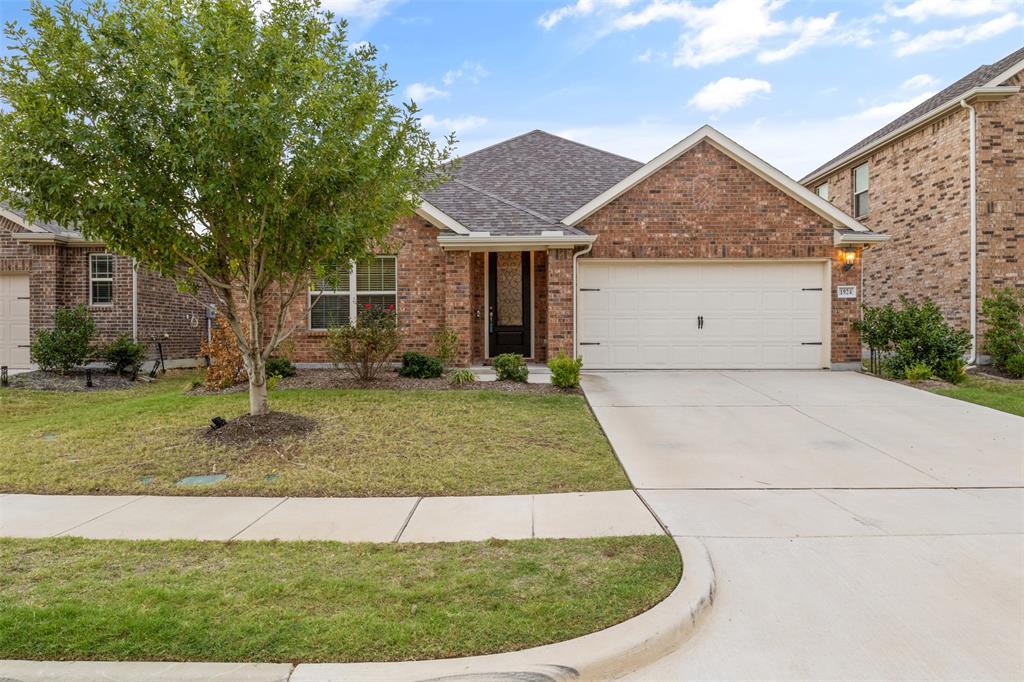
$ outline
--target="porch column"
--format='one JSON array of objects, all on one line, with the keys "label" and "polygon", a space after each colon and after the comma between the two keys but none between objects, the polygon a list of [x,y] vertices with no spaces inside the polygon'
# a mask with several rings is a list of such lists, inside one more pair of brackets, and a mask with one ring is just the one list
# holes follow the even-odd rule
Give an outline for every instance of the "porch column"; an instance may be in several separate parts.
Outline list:
[{"label": "porch column", "polygon": [[561,351],[571,356],[573,352],[573,316],[572,312],[573,300],[572,258],[573,248],[552,248],[547,251],[547,314],[546,318],[547,334],[547,355],[549,359],[556,356]]},{"label": "porch column", "polygon": [[468,366],[471,361],[472,327],[471,274],[470,268],[471,256],[470,251],[448,251],[444,253],[446,258],[445,269],[445,323],[458,334],[459,342],[458,350],[454,363],[458,366]]}]

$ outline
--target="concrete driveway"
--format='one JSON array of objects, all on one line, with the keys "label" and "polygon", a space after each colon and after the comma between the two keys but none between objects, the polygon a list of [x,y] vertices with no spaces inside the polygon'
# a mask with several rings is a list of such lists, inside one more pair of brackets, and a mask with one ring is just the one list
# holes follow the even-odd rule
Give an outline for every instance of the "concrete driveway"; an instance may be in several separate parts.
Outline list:
[{"label": "concrete driveway", "polygon": [[699,537],[708,547],[717,572],[718,594],[710,617],[685,647],[633,676],[637,679],[1024,679],[1024,419],[855,373],[839,372],[735,372],[592,373],[583,378],[585,392],[636,488],[673,535]]}]

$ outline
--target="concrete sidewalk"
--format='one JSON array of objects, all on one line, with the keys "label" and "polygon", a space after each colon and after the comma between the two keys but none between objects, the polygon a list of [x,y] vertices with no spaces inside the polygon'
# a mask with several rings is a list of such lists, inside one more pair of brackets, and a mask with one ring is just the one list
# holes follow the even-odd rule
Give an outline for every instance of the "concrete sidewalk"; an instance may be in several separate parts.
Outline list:
[{"label": "concrete sidewalk", "polygon": [[476,541],[488,539],[565,538],[662,534],[662,528],[633,490],[508,496],[401,498],[303,498],[122,496],[0,495],[0,536],[27,537],[75,536],[97,539],[294,540],[328,540],[346,542],[425,542]]}]

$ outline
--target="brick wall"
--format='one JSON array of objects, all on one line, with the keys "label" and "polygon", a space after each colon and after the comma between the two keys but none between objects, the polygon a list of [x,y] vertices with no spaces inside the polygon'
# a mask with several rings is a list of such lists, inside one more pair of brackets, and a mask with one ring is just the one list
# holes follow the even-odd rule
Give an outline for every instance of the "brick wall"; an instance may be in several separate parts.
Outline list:
[{"label": "brick wall", "polygon": [[547,352],[548,286],[547,268],[548,256],[547,251],[534,251],[533,255],[534,261],[534,272],[533,289],[535,318],[534,323],[534,359],[538,362],[545,362],[548,358]]},{"label": "brick wall", "polygon": [[546,260],[547,292],[546,319],[546,357],[550,358],[562,351],[571,356],[573,352],[573,320],[572,311],[573,289],[573,274],[572,267],[574,250],[570,248],[548,249]]},{"label": "brick wall", "polygon": [[27,273],[31,271],[31,249],[26,245],[15,241],[13,234],[22,230],[17,224],[0,215],[0,272],[20,272]]},{"label": "brick wall", "polygon": [[471,289],[470,264],[472,254],[467,251],[449,251],[445,253],[446,259],[444,274],[446,325],[457,333],[461,341],[455,364],[461,366],[469,365],[471,360],[471,345],[469,341],[472,337],[473,314],[473,298]]},{"label": "brick wall", "polygon": [[[977,205],[978,291],[979,305],[982,297],[989,296],[993,287],[1024,287],[1024,183],[1024,94],[1018,94],[1000,102],[980,102],[976,104],[977,116],[976,166],[978,188]],[[1019,74],[1009,81],[1011,85],[1024,86],[1024,74]]]},{"label": "brick wall", "polygon": [[[859,278],[859,266],[840,276],[839,254],[833,245],[833,227],[829,222],[732,159],[705,140],[586,219],[582,226],[598,238],[588,258],[810,258],[833,259],[834,285]],[[859,360],[859,339],[848,323],[857,317],[857,300],[833,300],[832,362],[843,362]]]}]

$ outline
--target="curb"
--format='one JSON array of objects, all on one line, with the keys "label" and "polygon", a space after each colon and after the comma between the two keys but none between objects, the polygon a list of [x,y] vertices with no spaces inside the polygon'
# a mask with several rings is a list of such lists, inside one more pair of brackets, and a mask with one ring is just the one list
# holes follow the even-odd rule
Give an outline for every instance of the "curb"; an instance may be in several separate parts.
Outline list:
[{"label": "curb", "polygon": [[514,652],[454,659],[387,663],[299,664],[290,678],[290,682],[411,682],[446,679],[509,680],[540,682],[559,682],[565,680],[603,680],[620,676],[656,661],[675,649],[691,636],[713,602],[716,586],[714,569],[706,547],[694,538],[674,538],[684,560],[683,578],[673,592],[661,602],[642,614],[601,631],[566,641]]},{"label": "curb", "polygon": [[674,538],[684,561],[683,577],[670,595],[644,613],[609,628],[574,639],[515,652],[451,659],[381,663],[299,664],[293,668],[290,664],[223,663],[0,661],[0,682],[142,682],[197,682],[216,679],[225,682],[411,682],[448,679],[547,682],[611,679],[643,667],[670,653],[690,637],[715,600],[716,581],[713,564],[705,546],[695,538]]}]

